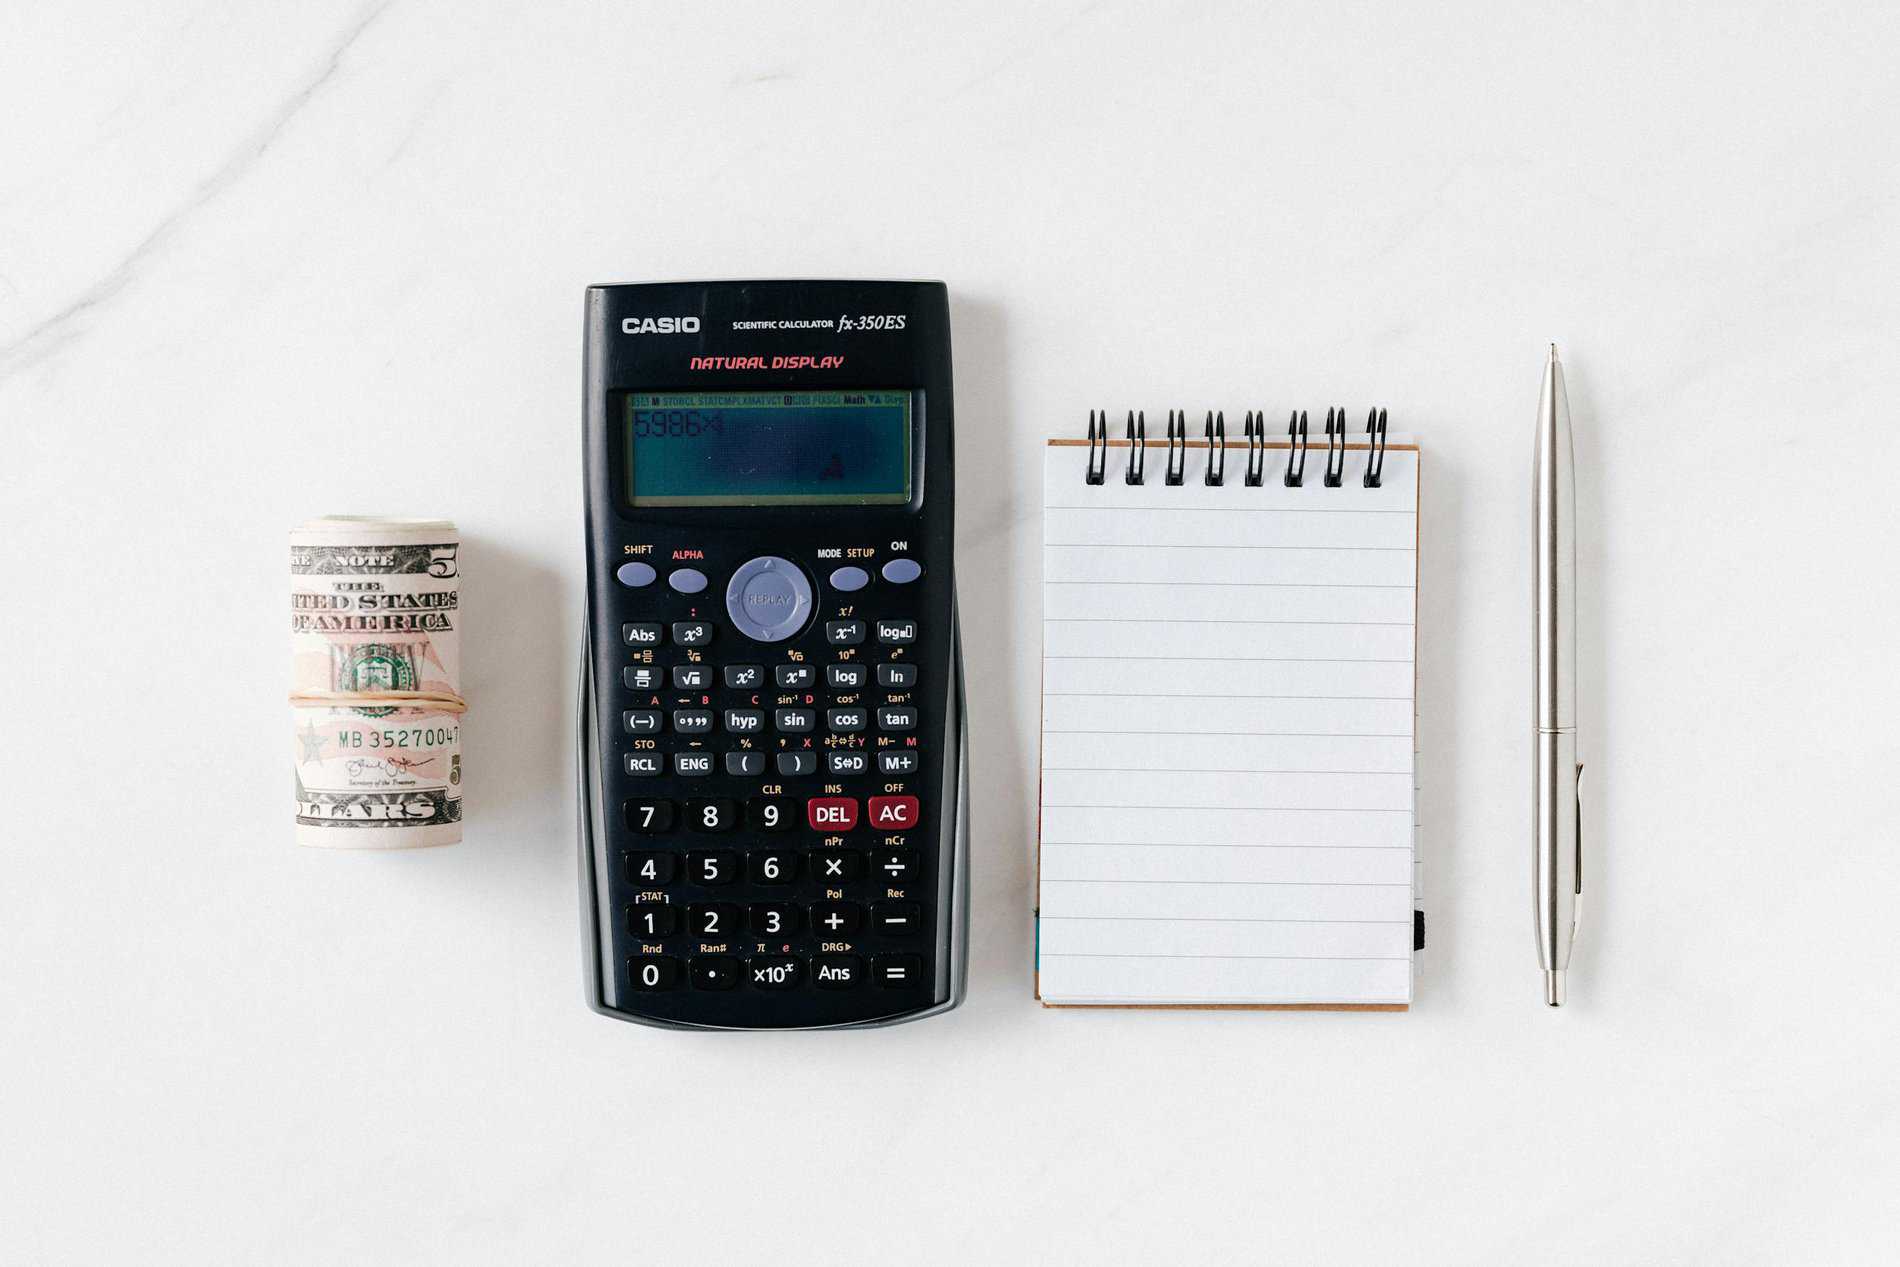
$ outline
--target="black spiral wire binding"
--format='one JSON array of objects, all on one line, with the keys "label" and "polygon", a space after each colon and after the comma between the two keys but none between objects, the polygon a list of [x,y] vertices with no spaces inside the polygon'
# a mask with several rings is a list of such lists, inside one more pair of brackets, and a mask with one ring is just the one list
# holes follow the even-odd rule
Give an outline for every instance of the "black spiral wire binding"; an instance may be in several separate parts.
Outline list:
[{"label": "black spiral wire binding", "polygon": [[[1341,487],[1348,449],[1348,433],[1344,407],[1328,408],[1324,428],[1327,444],[1327,458],[1323,481],[1327,488]],[[1307,411],[1291,411],[1287,427],[1288,451],[1282,482],[1287,487],[1302,487],[1309,446],[1310,426]],[[1247,453],[1244,483],[1246,487],[1262,487],[1267,447],[1265,412],[1250,410],[1244,416],[1243,433]],[[1381,488],[1388,436],[1388,410],[1373,407],[1366,421],[1368,456],[1362,483],[1367,488]],[[1111,438],[1106,410],[1090,410],[1088,424],[1088,460],[1084,482],[1097,485],[1104,484]],[[1188,442],[1186,410],[1168,411],[1165,484],[1178,487],[1184,483]],[[1224,486],[1226,443],[1224,412],[1207,411],[1202,432],[1209,451],[1202,482],[1209,487]],[[1123,482],[1137,486],[1144,483],[1146,440],[1145,411],[1129,410],[1126,415],[1125,434],[1129,446]]]},{"label": "black spiral wire binding", "polygon": [[1286,487],[1302,487],[1308,444],[1309,427],[1307,414],[1303,411],[1291,411],[1288,428],[1289,448],[1283,482]]},{"label": "black spiral wire binding", "polygon": [[1387,437],[1387,411],[1382,408],[1374,408],[1369,415],[1366,429],[1369,443],[1368,464],[1363,480],[1363,487],[1378,488],[1381,484]]},{"label": "black spiral wire binding", "polygon": [[1180,486],[1184,482],[1186,450],[1186,430],[1185,411],[1169,410],[1167,440],[1168,445],[1167,462],[1164,479],[1167,486]]},{"label": "black spiral wire binding", "polygon": [[1261,487],[1264,467],[1264,414],[1249,410],[1245,418],[1244,430],[1248,451],[1244,484],[1248,487]]},{"label": "black spiral wire binding", "polygon": [[1324,477],[1324,486],[1331,488],[1340,487],[1345,463],[1346,427],[1343,407],[1329,408],[1325,424],[1328,447],[1327,465]]}]

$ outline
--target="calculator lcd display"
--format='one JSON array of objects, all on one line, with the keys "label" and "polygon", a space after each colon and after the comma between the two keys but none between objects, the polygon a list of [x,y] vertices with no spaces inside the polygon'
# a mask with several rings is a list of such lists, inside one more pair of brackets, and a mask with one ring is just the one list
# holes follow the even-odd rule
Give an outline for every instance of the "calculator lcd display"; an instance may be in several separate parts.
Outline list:
[{"label": "calculator lcd display", "polygon": [[898,390],[626,393],[625,399],[626,496],[632,506],[900,505],[912,501],[912,393]]}]

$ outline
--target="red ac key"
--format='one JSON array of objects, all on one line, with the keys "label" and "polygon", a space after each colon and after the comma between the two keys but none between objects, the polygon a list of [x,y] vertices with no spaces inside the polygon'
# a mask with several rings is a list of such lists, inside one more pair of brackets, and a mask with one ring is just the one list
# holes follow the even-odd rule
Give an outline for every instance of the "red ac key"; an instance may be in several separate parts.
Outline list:
[{"label": "red ac key", "polygon": [[808,825],[813,831],[830,832],[851,830],[856,826],[858,817],[858,803],[855,798],[843,797],[819,797],[808,800],[807,805]]},{"label": "red ac key", "polygon": [[911,796],[870,797],[868,804],[869,824],[875,830],[905,830],[915,826],[919,817],[919,802],[917,797]]}]

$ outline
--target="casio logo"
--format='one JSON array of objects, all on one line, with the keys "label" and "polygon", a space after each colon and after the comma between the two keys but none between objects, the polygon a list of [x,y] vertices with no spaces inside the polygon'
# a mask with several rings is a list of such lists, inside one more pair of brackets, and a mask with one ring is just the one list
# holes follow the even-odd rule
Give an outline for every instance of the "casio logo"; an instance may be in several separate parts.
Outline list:
[{"label": "casio logo", "polygon": [[700,319],[695,316],[679,317],[630,317],[623,319],[621,330],[626,334],[673,334],[696,333],[700,331]]}]

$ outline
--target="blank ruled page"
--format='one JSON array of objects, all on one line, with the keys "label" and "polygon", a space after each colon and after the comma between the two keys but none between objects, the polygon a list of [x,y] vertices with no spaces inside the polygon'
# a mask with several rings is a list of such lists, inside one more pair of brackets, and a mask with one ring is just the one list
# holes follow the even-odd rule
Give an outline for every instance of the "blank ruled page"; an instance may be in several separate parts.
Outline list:
[{"label": "blank ruled page", "polygon": [[1409,1004],[1413,935],[1417,451],[1388,448],[1381,488],[1363,488],[1366,452],[1349,451],[1342,487],[1323,487],[1324,446],[1312,451],[1302,488],[1281,483],[1284,450],[1271,450],[1262,487],[1244,487],[1245,447],[1229,446],[1223,486],[1203,485],[1206,448],[1190,448],[1183,485],[1164,485],[1165,444],[1150,443],[1142,486],[1122,481],[1126,447],[1111,448],[1106,483],[1086,485],[1087,446],[1051,444],[1046,451],[1038,994],[1048,1004]]}]

